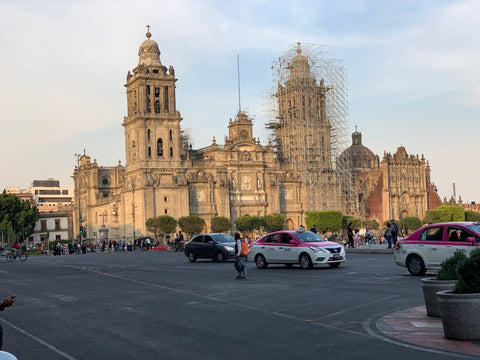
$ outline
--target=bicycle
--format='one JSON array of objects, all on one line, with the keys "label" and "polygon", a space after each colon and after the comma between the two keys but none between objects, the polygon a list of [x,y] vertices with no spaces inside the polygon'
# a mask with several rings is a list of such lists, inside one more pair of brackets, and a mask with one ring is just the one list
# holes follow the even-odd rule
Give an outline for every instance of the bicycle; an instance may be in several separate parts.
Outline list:
[{"label": "bicycle", "polygon": [[8,254],[7,256],[7,260],[10,262],[11,262],[15,259],[18,259],[22,261],[26,261],[28,257],[27,253],[22,250],[21,250],[16,254],[18,255],[13,255],[13,253]]},{"label": "bicycle", "polygon": [[3,250],[1,251],[0,252],[0,262],[6,262],[7,260],[7,256],[8,258],[9,252],[4,250]]}]

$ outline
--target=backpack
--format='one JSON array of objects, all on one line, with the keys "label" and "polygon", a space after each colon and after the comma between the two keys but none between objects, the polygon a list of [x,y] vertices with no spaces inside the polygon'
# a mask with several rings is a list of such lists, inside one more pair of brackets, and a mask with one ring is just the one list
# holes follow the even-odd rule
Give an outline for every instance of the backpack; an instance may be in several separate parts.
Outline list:
[{"label": "backpack", "polygon": [[242,242],[241,245],[241,249],[240,256],[241,256],[245,257],[249,255],[251,251],[250,250],[248,243],[244,242]]}]

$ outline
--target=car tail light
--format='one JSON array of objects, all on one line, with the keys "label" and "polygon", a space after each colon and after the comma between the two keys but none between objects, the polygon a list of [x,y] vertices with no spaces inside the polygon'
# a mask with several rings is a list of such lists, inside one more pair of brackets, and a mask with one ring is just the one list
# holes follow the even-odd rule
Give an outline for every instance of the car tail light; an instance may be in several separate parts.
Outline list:
[{"label": "car tail light", "polygon": [[400,244],[398,241],[395,246],[395,250],[400,250]]}]

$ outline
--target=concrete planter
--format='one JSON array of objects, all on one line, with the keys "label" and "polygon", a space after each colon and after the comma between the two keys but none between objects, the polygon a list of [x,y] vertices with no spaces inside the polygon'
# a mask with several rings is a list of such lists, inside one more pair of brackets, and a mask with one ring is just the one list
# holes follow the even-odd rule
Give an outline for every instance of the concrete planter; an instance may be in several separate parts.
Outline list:
[{"label": "concrete planter", "polygon": [[445,337],[449,339],[457,340],[480,341],[480,293],[466,294],[455,294],[448,290],[437,292],[437,298],[439,306]]},{"label": "concrete planter", "polygon": [[444,290],[452,290],[457,280],[438,280],[434,278],[425,278],[421,279],[424,298],[427,314],[429,316],[436,317],[440,317],[440,312],[438,303],[437,298],[437,292]]}]

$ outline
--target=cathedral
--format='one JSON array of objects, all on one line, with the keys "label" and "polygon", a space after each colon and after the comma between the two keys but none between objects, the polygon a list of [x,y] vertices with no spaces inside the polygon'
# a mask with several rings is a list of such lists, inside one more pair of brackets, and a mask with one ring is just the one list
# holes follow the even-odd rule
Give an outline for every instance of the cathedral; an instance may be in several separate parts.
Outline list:
[{"label": "cathedral", "polygon": [[[262,216],[273,213],[282,213],[286,218],[285,228],[293,229],[304,223],[305,211],[316,210],[339,210],[347,214],[343,199],[345,182],[334,167],[331,147],[332,122],[325,112],[327,87],[322,78],[318,82],[310,72],[310,65],[299,44],[296,55],[288,64],[289,80],[279,85],[275,95],[278,102],[278,122],[271,126],[274,138],[265,146],[254,136],[252,119],[244,112],[239,111],[235,119],[228,122],[228,133],[223,144],[217,144],[215,137],[209,146],[199,149],[193,149],[181,127],[182,116],[176,106],[176,80],[174,67],[161,64],[159,47],[147,31],[146,40],[140,45],[138,65],[126,75],[127,115],[123,120],[126,163],[115,166],[102,166],[85,153],[78,156],[78,163],[74,170],[75,205],[74,210],[74,228],[84,230],[88,239],[112,239],[132,242],[136,237],[153,235],[146,230],[146,219],[166,215],[176,218],[196,214],[206,221],[205,231],[209,231],[212,217],[223,216],[233,221],[244,215]],[[375,219],[380,222],[390,217],[418,216],[434,205],[436,192],[430,183],[428,163],[422,158],[407,155],[402,147],[394,155],[386,154],[382,162],[361,144],[361,135],[356,132],[353,136],[353,145],[342,153],[343,164],[348,164],[353,186],[358,187],[355,215],[367,219]],[[308,136],[291,136],[301,130]],[[355,156],[361,145],[362,157]]]}]

